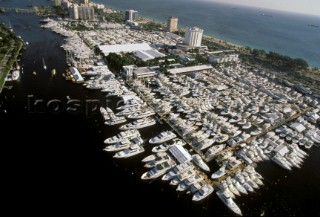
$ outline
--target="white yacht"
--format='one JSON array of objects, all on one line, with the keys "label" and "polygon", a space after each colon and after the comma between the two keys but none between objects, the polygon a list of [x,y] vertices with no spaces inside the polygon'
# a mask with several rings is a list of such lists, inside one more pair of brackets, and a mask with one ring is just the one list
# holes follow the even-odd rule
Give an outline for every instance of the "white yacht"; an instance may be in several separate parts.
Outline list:
[{"label": "white yacht", "polygon": [[100,108],[100,112],[103,117],[104,121],[106,121],[110,119],[110,117],[108,113],[105,108],[101,107]]},{"label": "white yacht", "polygon": [[198,183],[203,180],[204,180],[204,177],[200,175],[196,175],[192,176],[186,179],[178,185],[177,190],[178,191],[184,191],[188,189],[193,184]]},{"label": "white yacht", "polygon": [[169,172],[165,174],[162,178],[163,181],[167,181],[172,179],[179,174],[185,172],[187,170],[192,168],[194,166],[189,162],[188,162],[181,164],[177,165],[170,170]]},{"label": "white yacht", "polygon": [[132,139],[136,137],[140,136],[140,134],[138,130],[128,130],[126,131],[122,131],[116,135],[112,137],[108,138],[103,142],[106,144],[111,144],[120,142],[128,139]]},{"label": "white yacht", "polygon": [[117,110],[121,110],[126,109],[130,107],[137,106],[142,106],[144,104],[142,100],[138,99],[140,100],[135,99],[135,101],[133,98],[131,101],[130,99],[127,103],[126,101],[126,104],[117,108]]},{"label": "white yacht", "polygon": [[111,126],[122,123],[126,122],[126,118],[122,116],[120,117],[116,116],[111,109],[107,107],[106,110],[110,118],[106,121],[105,120],[105,124]]},{"label": "white yacht", "polygon": [[141,153],[144,152],[144,148],[142,146],[138,145],[133,145],[127,149],[124,150],[116,153],[113,157],[116,158],[127,158]]},{"label": "white yacht", "polygon": [[205,184],[202,188],[195,193],[192,198],[193,201],[199,201],[205,198],[211,194],[214,190],[214,189],[211,185],[207,184]]},{"label": "white yacht", "polygon": [[176,138],[176,134],[171,131],[166,131],[162,132],[158,135],[150,139],[149,142],[151,144],[157,144],[165,142],[170,140]]},{"label": "white yacht", "polygon": [[198,154],[196,154],[192,156],[192,161],[203,170],[209,172],[210,172],[210,168],[208,166]]},{"label": "white yacht", "polygon": [[182,140],[178,138],[173,139],[172,141],[168,141],[152,148],[152,152],[162,152],[166,151],[171,147],[175,145],[179,145],[183,146],[187,143]]},{"label": "white yacht", "polygon": [[225,134],[221,134],[219,135],[214,137],[215,141],[218,143],[222,143],[226,142],[229,138],[229,136]]},{"label": "white yacht", "polygon": [[232,179],[232,181],[234,185],[239,192],[244,194],[248,194],[247,190],[236,180],[234,179]]},{"label": "white yacht", "polygon": [[139,105],[137,106],[130,107],[121,111],[116,114],[118,116],[124,116],[131,115],[141,110],[141,106]]},{"label": "white yacht", "polygon": [[284,157],[279,154],[275,154],[271,159],[277,164],[281,167],[288,170],[291,170],[291,168],[287,161]]},{"label": "white yacht", "polygon": [[139,129],[150,126],[155,125],[156,123],[155,119],[151,118],[146,118],[142,119],[139,119],[131,123],[129,123],[120,127],[119,129],[121,130],[138,129]]},{"label": "white yacht", "polygon": [[105,123],[106,125],[111,126],[123,123],[127,121],[125,117],[121,116],[122,117],[115,116],[114,117],[109,119],[110,120],[105,121]]},{"label": "white yacht", "polygon": [[239,215],[242,215],[242,213],[240,209],[236,203],[234,202],[229,193],[229,192],[222,190],[216,192],[217,195],[228,208],[235,213]]},{"label": "white yacht", "polygon": [[110,152],[115,151],[119,151],[130,148],[130,147],[135,145],[139,145],[143,144],[143,139],[142,141],[141,137],[136,137],[130,140],[127,139],[127,140],[119,142],[120,143],[116,143],[112,145],[107,146],[104,150]]},{"label": "white yacht", "polygon": [[141,179],[146,180],[150,179],[154,179],[162,175],[172,168],[175,164],[174,162],[170,161],[171,162],[166,161],[160,164],[159,164],[155,167],[149,171],[144,173],[141,177]]},{"label": "white yacht", "polygon": [[160,164],[165,161],[170,161],[172,160],[170,156],[168,155],[163,155],[165,156],[158,157],[155,159],[146,163],[144,166],[146,168],[152,168],[159,164]]},{"label": "white yacht", "polygon": [[211,177],[212,179],[216,179],[221,177],[225,175],[226,173],[225,167],[226,167],[224,164],[223,166],[218,169],[220,170],[218,170],[211,175]]},{"label": "white yacht", "polygon": [[167,155],[167,153],[165,152],[157,152],[159,153],[152,154],[148,156],[143,159],[142,158],[142,162],[144,162],[144,163],[152,161],[159,157],[162,157]]},{"label": "white yacht", "polygon": [[209,148],[205,154],[206,157],[210,157],[213,156],[224,149],[226,145],[225,144],[221,144],[219,145],[214,145],[213,147]]},{"label": "white yacht", "polygon": [[20,72],[17,70],[15,71],[13,71],[12,74],[12,80],[14,81],[18,80],[20,76]]},{"label": "white yacht", "polygon": [[215,141],[215,139],[211,139],[207,138],[205,139],[197,144],[196,144],[195,148],[199,150],[203,150],[211,146],[212,146]]},{"label": "white yacht", "polygon": [[153,110],[149,109],[147,110],[140,110],[132,114],[127,116],[130,119],[136,119],[145,118],[156,114],[155,113]]},{"label": "white yacht", "polygon": [[196,174],[194,168],[191,168],[189,169],[179,173],[178,175],[171,180],[169,184],[172,185],[177,185],[186,179]]}]

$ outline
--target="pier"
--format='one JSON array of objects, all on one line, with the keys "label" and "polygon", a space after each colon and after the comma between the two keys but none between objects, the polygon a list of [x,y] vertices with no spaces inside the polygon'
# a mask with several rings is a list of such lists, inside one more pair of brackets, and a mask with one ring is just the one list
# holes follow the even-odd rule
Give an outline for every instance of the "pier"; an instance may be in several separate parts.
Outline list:
[{"label": "pier", "polygon": [[[252,141],[257,138],[266,134],[271,131],[276,129],[281,126],[289,122],[294,120],[310,111],[312,107],[308,107],[302,111],[290,117],[275,124],[267,129],[263,130],[260,134],[253,136],[252,136],[244,141],[242,141],[236,144],[231,147],[226,148],[222,151],[218,153],[218,155],[222,155],[227,152],[230,151],[234,151],[238,149],[241,145],[250,143]],[[204,158],[207,163],[218,156],[213,156],[209,158]]]}]

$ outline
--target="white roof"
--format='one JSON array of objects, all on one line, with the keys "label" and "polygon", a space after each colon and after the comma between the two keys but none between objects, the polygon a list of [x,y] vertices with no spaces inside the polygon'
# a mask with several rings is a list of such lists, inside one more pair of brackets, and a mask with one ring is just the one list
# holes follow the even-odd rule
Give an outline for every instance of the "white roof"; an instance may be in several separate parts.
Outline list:
[{"label": "white roof", "polygon": [[175,157],[180,164],[183,163],[184,163],[191,160],[191,155],[180,145],[174,145],[176,146],[172,146],[169,150],[171,154]]},{"label": "white roof", "polygon": [[304,127],[305,126],[300,123],[294,123],[290,125],[290,127],[300,133],[304,131],[306,128]]},{"label": "white roof", "polygon": [[168,70],[169,73],[174,74],[184,73],[200,71],[204,70],[208,70],[214,68],[210,65],[198,65],[196,66],[192,66],[188,67],[178,68]]},{"label": "white roof", "polygon": [[105,55],[108,55],[110,53],[131,52],[142,51],[148,50],[152,50],[152,49],[148,44],[144,43],[140,43],[138,44],[131,44],[113,45],[100,45],[99,48]]},{"label": "white roof", "polygon": [[276,147],[274,151],[282,155],[283,157],[286,153],[290,152],[289,151],[286,145],[278,145],[280,146]]},{"label": "white roof", "polygon": [[156,58],[157,57],[164,57],[165,55],[161,53],[156,50],[150,50],[140,51],[140,50],[135,52],[135,55],[140,58],[144,61]]}]

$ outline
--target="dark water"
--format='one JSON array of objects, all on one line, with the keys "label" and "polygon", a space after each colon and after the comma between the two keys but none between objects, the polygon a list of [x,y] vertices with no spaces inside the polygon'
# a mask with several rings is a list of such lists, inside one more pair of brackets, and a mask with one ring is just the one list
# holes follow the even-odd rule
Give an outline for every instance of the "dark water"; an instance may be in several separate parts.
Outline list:
[{"label": "dark water", "polygon": [[[28,96],[32,95],[47,102],[52,99],[59,99],[66,103],[68,97],[81,100],[83,107],[86,99],[98,99],[104,104],[114,107],[118,99],[114,98],[107,101],[103,94],[96,91],[87,91],[82,86],[65,81],[61,75],[66,69],[64,51],[60,48],[63,38],[47,30],[39,28],[39,18],[32,15],[14,14],[0,15],[0,21],[10,20],[15,31],[31,44],[21,57],[21,64],[24,68],[24,73],[11,90],[4,90],[0,96],[0,116],[2,143],[2,158],[4,162],[1,173],[3,190],[2,195],[5,200],[3,207],[8,207],[11,213],[20,212],[36,214],[91,214],[98,212],[106,216],[115,216],[110,213],[129,214],[143,216],[151,216],[155,213],[165,216],[179,215],[196,216],[226,216],[233,215],[213,193],[209,199],[199,203],[192,203],[189,195],[177,194],[175,189],[160,180],[149,182],[141,182],[140,177],[144,170],[140,161],[145,156],[150,153],[151,147],[147,144],[145,153],[132,159],[120,161],[114,161],[112,155],[101,151],[104,147],[103,140],[119,132],[116,128],[103,125],[100,115],[92,113],[89,117],[83,112],[72,114],[64,111],[56,115],[48,110],[43,113],[29,113],[28,108]],[[246,216],[257,216],[264,210],[266,216],[319,216],[320,174],[320,153],[318,149],[312,149],[309,157],[305,162],[302,169],[291,172],[284,171],[273,163],[269,162],[260,165],[257,169],[265,178],[265,186],[255,193],[240,197],[236,201]],[[168,127],[159,124],[140,131],[145,140]],[[53,68],[57,68],[57,76],[52,79],[49,71]],[[42,58],[45,59],[48,71],[42,69]],[[37,76],[32,75],[33,70],[37,72]]]},{"label": "dark water", "polygon": [[[319,11],[319,16],[312,16],[283,12],[261,9],[235,6],[202,0],[126,0],[96,0],[93,2],[100,2],[119,9],[124,10],[132,8],[138,10],[141,15],[163,22],[165,22],[169,16],[175,16],[179,18],[179,26],[184,27],[198,26],[204,29],[204,33],[231,42],[245,46],[262,49],[269,51],[274,51],[297,58],[299,57],[305,59],[312,66],[320,67],[320,28],[310,27],[309,24],[320,26],[320,8]],[[262,13],[267,16],[261,16]]]}]

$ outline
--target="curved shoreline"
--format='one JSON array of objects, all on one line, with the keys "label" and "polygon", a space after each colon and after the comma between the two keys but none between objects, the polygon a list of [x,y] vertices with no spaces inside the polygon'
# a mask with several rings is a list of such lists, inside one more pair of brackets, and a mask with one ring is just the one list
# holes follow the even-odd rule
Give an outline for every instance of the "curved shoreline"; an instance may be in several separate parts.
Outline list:
[{"label": "curved shoreline", "polygon": [[[271,51],[274,52],[294,58],[301,58],[307,61],[309,65],[309,66],[314,67],[320,68],[319,62],[313,57],[317,56],[315,55],[315,51],[311,50],[305,54],[304,54],[300,52],[295,52],[290,49],[279,50],[267,44],[248,40],[249,41],[240,41],[236,39],[229,36],[230,37],[225,37],[218,33],[215,34],[214,31],[209,31],[208,29],[204,28],[206,36],[216,39],[219,41],[222,41],[228,44],[243,48],[248,47],[252,48],[250,49],[255,49],[264,50],[267,52]],[[167,22],[166,21],[164,17],[159,15],[160,16],[164,19],[159,18],[149,17],[153,15],[147,16],[143,13],[142,9],[140,14],[141,16],[156,22],[163,23]],[[112,4],[96,0],[96,2],[98,1],[103,4],[107,4],[107,6],[105,7],[111,8],[122,11],[126,10],[126,4],[119,7]],[[180,28],[183,29],[187,28],[188,26],[179,24]],[[200,27],[201,29],[201,23],[199,23]],[[196,24],[195,24],[196,27],[198,25]],[[195,25],[190,25],[190,26],[194,26]],[[247,7],[243,8],[247,9]]]}]

